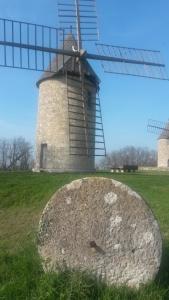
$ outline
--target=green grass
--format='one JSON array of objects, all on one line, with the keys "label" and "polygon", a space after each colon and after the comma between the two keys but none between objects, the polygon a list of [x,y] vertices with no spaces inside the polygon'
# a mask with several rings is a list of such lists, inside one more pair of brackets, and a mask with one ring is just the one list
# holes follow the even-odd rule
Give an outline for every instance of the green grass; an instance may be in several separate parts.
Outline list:
[{"label": "green grass", "polygon": [[81,177],[92,176],[92,174],[42,174],[9,172],[0,172],[0,300],[31,300],[35,299],[40,300],[51,300],[55,299],[64,300],[76,300],[80,299],[103,300],[126,300],[130,299],[147,300],[169,300],[169,174],[165,173],[148,173],[122,174],[98,173],[93,175],[110,177],[114,178],[129,185],[141,194],[146,200],[152,209],[159,222],[164,242],[164,251],[161,269],[155,282],[141,288],[137,291],[122,287],[117,288],[112,286],[108,287],[105,283],[98,280],[90,274],[75,272],[68,270],[63,270],[56,274],[44,274],[41,266],[41,262],[36,250],[36,233],[40,215],[45,205],[53,193],[61,186],[73,180]]}]

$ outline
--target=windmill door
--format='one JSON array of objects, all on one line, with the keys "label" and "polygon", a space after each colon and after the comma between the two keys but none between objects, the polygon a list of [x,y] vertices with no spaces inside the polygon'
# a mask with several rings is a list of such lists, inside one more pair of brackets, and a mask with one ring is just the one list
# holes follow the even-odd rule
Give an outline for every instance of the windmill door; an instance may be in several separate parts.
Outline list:
[{"label": "windmill door", "polygon": [[47,144],[41,144],[41,148],[40,159],[40,168],[42,169],[46,169],[47,167]]}]

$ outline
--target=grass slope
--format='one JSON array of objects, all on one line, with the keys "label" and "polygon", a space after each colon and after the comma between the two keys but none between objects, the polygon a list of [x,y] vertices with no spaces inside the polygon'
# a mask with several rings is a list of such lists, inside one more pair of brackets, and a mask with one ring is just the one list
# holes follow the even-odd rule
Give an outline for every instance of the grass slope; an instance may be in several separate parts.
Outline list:
[{"label": "grass slope", "polygon": [[35,299],[40,300],[51,300],[55,299],[64,300],[89,300],[87,299],[96,300],[125,300],[129,299],[148,300],[169,300],[169,174],[162,174],[158,173],[150,174],[146,173],[126,174],[121,174],[97,173],[97,176],[111,177],[127,184],[133,188],[144,197],[152,209],[160,224],[161,229],[164,241],[164,254],[161,269],[155,282],[142,288],[138,291],[133,290],[123,287],[119,288],[113,287],[108,287],[102,282],[92,277],[91,274],[72,272],[68,270],[61,271],[59,274],[44,274],[42,269],[40,260],[37,253],[36,244],[36,232],[41,212],[52,194],[61,186],[73,180],[81,177],[94,176],[91,174],[52,174],[14,173],[2,172],[0,175],[0,300],[31,300]]}]

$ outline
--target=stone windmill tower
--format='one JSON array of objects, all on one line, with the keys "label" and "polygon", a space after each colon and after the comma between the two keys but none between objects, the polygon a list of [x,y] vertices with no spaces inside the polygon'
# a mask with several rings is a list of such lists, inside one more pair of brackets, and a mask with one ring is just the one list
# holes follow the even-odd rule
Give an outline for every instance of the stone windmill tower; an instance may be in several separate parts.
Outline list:
[{"label": "stone windmill tower", "polygon": [[160,135],[158,139],[158,167],[161,168],[169,168],[169,121],[165,126],[165,127]]},{"label": "stone windmill tower", "polygon": [[169,122],[165,123],[154,120],[149,120],[148,127],[148,131],[156,134],[159,135],[158,140],[158,145],[157,149],[158,159],[157,164],[158,168],[169,168]]},{"label": "stone windmill tower", "polygon": [[[53,60],[50,66],[50,70],[55,72],[45,72],[37,83],[39,90],[39,102],[36,147],[36,163],[35,170],[43,170],[60,172],[67,171],[94,171],[95,167],[95,133],[96,115],[96,104],[98,109],[98,105],[100,111],[100,106],[98,102],[97,93],[99,89],[99,79],[85,58],[82,63],[83,73],[83,78],[80,76],[79,63],[76,58],[66,56],[63,60],[63,55],[58,55]],[[68,34],[64,41],[63,50],[70,51],[77,48],[77,43],[72,34]],[[101,123],[100,129],[103,139],[103,128]],[[82,96],[86,100],[82,101]],[[99,119],[102,117],[99,114]]]},{"label": "stone windmill tower", "polygon": [[44,72],[37,84],[39,91],[39,101],[36,146],[36,156],[35,171],[42,171],[58,172],[71,171],[94,171],[94,162],[95,156],[105,156],[106,152],[99,95],[99,79],[89,63],[90,60],[100,61],[105,72],[110,73],[146,77],[160,79],[168,79],[165,70],[165,66],[161,60],[159,51],[131,48],[98,43],[96,45],[97,53],[91,53],[84,49],[84,43],[88,46],[95,41],[98,41],[98,32],[97,25],[96,4],[96,0],[58,0],[58,8],[60,24],[59,28],[55,28],[42,25],[4,19],[0,19],[0,66],[33,70]]}]

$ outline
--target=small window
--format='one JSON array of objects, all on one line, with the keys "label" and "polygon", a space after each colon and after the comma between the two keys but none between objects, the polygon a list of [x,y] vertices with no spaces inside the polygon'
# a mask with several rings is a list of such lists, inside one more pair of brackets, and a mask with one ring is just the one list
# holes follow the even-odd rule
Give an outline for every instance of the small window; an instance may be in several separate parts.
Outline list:
[{"label": "small window", "polygon": [[91,92],[89,90],[87,93],[87,108],[91,110],[92,108],[93,101],[91,100],[93,100],[93,96]]}]

